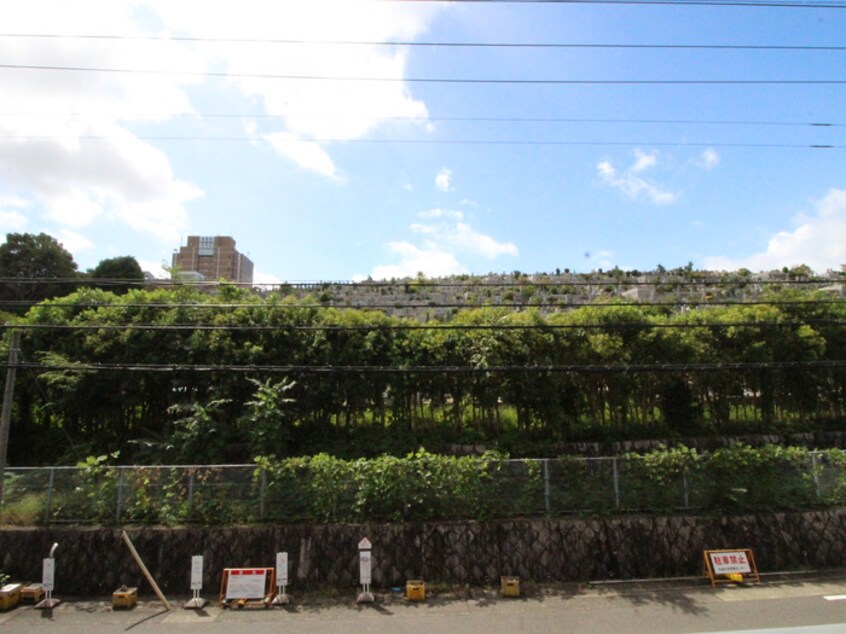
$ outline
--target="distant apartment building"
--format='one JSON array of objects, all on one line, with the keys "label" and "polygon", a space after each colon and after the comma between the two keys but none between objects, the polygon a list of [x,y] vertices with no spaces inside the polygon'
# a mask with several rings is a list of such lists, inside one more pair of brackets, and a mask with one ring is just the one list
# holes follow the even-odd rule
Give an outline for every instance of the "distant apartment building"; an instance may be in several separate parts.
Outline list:
[{"label": "distant apartment building", "polygon": [[238,252],[235,247],[235,240],[228,236],[188,236],[187,245],[181,247],[173,253],[172,265],[174,269],[180,276],[193,277],[203,280],[216,281],[223,280],[246,284],[252,284],[254,266],[252,261],[246,256]]}]

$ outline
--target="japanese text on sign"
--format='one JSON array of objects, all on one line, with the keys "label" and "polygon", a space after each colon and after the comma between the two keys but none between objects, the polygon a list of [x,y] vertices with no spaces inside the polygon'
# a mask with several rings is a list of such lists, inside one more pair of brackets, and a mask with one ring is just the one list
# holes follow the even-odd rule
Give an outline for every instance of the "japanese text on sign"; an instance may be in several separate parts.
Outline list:
[{"label": "japanese text on sign", "polygon": [[751,573],[751,568],[746,554],[744,551],[709,553],[714,574]]},{"label": "japanese text on sign", "polygon": [[229,571],[226,589],[226,599],[247,599],[264,597],[266,589],[266,581],[267,569],[233,569]]}]

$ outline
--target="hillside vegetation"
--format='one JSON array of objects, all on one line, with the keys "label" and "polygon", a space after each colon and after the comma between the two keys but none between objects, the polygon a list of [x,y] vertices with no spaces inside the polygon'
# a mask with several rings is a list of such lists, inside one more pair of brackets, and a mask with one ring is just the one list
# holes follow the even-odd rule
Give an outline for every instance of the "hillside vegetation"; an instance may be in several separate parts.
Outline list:
[{"label": "hillside vegetation", "polygon": [[751,303],[630,303],[614,298],[560,310],[504,307],[456,308],[449,318],[424,320],[390,316],[379,310],[329,306],[328,298],[265,294],[223,286],[213,295],[186,288],[130,291],[121,295],[89,288],[35,306],[14,325],[22,330],[23,369],[18,372],[10,456],[12,465],[76,461],[80,456],[120,451],[120,461],[159,463],[243,462],[257,455],[295,456],[326,452],[349,458],[390,453],[402,455],[421,446],[436,452],[448,443],[478,443],[521,456],[560,440],[673,437],[682,435],[842,428],[846,403],[846,302],[808,290],[764,294]]}]

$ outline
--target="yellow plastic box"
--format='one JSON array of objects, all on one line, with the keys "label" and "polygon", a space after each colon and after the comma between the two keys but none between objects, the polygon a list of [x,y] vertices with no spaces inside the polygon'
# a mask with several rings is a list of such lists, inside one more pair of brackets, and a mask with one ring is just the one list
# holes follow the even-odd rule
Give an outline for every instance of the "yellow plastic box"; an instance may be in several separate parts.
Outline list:
[{"label": "yellow plastic box", "polygon": [[137,604],[137,588],[134,587],[130,588],[124,586],[113,593],[112,600],[112,609],[131,609]]},{"label": "yellow plastic box", "polygon": [[8,610],[15,606],[19,603],[21,598],[22,584],[18,583],[11,583],[3,586],[0,590],[0,610]]},{"label": "yellow plastic box", "polygon": [[37,603],[45,597],[45,592],[41,583],[33,583],[22,588],[21,595],[21,601],[29,603]]},{"label": "yellow plastic box", "polygon": [[519,597],[521,593],[520,590],[520,582],[518,577],[510,576],[501,576],[501,592],[504,597]]},{"label": "yellow plastic box", "polygon": [[425,600],[425,584],[423,580],[408,580],[406,586],[406,598],[410,601],[421,601]]}]

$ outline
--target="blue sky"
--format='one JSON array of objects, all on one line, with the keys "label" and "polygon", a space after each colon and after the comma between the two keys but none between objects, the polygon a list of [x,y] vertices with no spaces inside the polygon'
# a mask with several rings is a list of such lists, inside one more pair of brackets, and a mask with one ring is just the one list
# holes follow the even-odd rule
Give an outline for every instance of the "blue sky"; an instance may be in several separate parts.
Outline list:
[{"label": "blue sky", "polygon": [[[186,0],[82,0],[78,2],[31,0],[0,5],[0,224],[2,232],[47,232],[63,242],[83,270],[110,256],[132,255],[154,272],[189,235],[231,235],[254,262],[260,281],[337,280],[488,272],[671,268],[692,262],[696,268],[766,270],[805,263],[820,273],[846,264],[846,83],[846,50],[795,49],[844,45],[846,9],[582,3],[279,1],[201,2]],[[450,46],[446,44],[553,44],[570,46]],[[749,84],[749,80],[821,83]]]}]

